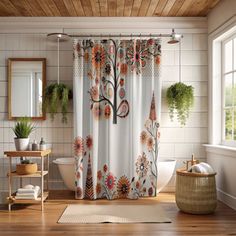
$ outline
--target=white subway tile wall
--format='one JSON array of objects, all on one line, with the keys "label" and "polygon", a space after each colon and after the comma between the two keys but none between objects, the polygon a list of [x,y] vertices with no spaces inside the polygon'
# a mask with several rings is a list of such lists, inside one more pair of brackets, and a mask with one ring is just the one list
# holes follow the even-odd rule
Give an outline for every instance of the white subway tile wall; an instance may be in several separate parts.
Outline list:
[{"label": "white subway tile wall", "polygon": [[[207,142],[207,131],[208,127],[207,120],[208,115],[207,100],[207,89],[208,85],[207,70],[207,34],[193,34],[185,34],[181,44],[182,50],[181,58],[182,60],[182,81],[192,85],[195,90],[195,103],[189,118],[185,127],[181,128],[177,121],[171,122],[169,118],[168,109],[165,99],[165,94],[167,87],[179,80],[178,75],[179,56],[178,45],[170,45],[166,43],[168,39],[162,39],[162,79],[163,83],[162,96],[161,133],[160,159],[177,159],[177,168],[182,166],[185,160],[190,158],[193,152],[199,160],[204,161],[207,156],[201,144]],[[11,128],[15,122],[7,120],[7,95],[7,59],[10,57],[38,57],[47,58],[47,82],[50,83],[57,80],[57,44],[47,40],[46,34],[0,34],[0,192],[7,192],[8,188],[6,175],[8,168],[8,159],[3,157],[4,150],[14,150],[13,135]],[[36,139],[38,142],[43,136],[47,143],[52,144],[52,154],[50,160],[50,188],[55,189],[65,189],[56,165],[51,162],[58,157],[71,157],[73,153],[73,108],[71,102],[70,106],[67,125],[60,122],[61,117],[59,113],[52,122],[47,115],[47,120],[37,122],[37,130],[32,134],[31,139]],[[72,42],[63,42],[60,46],[60,77],[62,81],[72,86],[72,81],[73,71]],[[175,181],[175,175],[165,189],[167,191],[174,191]],[[18,180],[15,180],[14,188],[17,188]],[[35,183],[32,179],[28,183]]]}]

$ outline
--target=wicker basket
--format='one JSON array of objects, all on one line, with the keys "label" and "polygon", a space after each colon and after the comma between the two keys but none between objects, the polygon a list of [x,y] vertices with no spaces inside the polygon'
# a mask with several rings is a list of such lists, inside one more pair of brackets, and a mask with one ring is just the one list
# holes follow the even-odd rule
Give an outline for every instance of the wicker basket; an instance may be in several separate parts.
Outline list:
[{"label": "wicker basket", "polygon": [[194,214],[209,214],[214,212],[216,208],[217,204],[216,185],[215,181],[215,177],[216,173],[212,174],[192,173],[186,171],[186,170],[181,169],[176,171],[177,176],[176,179],[176,203],[179,209],[184,212]]},{"label": "wicker basket", "polygon": [[16,167],[16,173],[20,175],[22,175],[33,174],[37,172],[37,163],[32,163],[30,164],[17,164]]}]

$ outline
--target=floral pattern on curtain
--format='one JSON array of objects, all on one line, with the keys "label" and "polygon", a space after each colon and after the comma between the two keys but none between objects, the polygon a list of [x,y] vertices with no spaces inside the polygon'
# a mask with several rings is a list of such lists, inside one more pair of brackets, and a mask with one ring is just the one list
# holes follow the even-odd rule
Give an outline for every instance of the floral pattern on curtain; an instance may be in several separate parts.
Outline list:
[{"label": "floral pattern on curtain", "polygon": [[145,40],[116,40],[112,39],[100,40],[74,40],[74,127],[75,131],[74,148],[74,153],[76,161],[75,180],[77,199],[90,199],[105,198],[109,199],[124,198],[136,199],[143,196],[156,196],[156,185],[158,176],[157,165],[160,135],[158,118],[160,113],[161,85],[160,77],[161,49],[160,39],[151,39]]}]

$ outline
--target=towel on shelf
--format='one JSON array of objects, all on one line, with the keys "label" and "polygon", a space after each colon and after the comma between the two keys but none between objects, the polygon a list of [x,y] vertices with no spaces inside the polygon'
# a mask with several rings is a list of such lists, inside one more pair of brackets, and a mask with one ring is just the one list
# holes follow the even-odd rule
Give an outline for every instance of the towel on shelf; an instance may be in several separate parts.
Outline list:
[{"label": "towel on shelf", "polygon": [[196,173],[200,173],[211,174],[215,173],[215,172],[212,167],[209,164],[202,162],[198,164],[196,164],[192,166],[188,169],[188,172]]},{"label": "towel on shelf", "polygon": [[30,193],[34,193],[40,190],[40,187],[38,186],[32,186],[32,188],[25,188],[25,185],[23,188],[19,188],[17,191],[17,193],[22,193],[23,194]]},{"label": "towel on shelf", "polygon": [[27,185],[22,188],[18,189],[16,193],[15,199],[37,199],[38,195],[39,197],[40,191],[40,187],[38,186],[34,186],[30,185],[33,187],[29,188],[29,185]]},{"label": "towel on shelf", "polygon": [[36,186],[29,184],[27,185],[26,185],[22,188],[27,189],[32,189]]},{"label": "towel on shelf", "polygon": [[25,199],[30,200],[35,200],[38,198],[34,196],[15,196],[15,199],[18,200],[27,200]]}]

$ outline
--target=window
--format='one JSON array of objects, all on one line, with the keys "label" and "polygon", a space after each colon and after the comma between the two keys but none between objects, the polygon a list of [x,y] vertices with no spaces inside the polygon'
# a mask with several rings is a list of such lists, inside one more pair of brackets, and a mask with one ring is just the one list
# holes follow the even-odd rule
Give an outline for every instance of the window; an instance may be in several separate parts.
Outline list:
[{"label": "window", "polygon": [[224,144],[236,144],[236,35],[235,35],[222,42],[222,78],[223,84],[222,88],[223,88],[222,92],[223,96],[222,98],[223,104],[222,102],[223,112],[222,117],[223,123],[222,138]]}]

